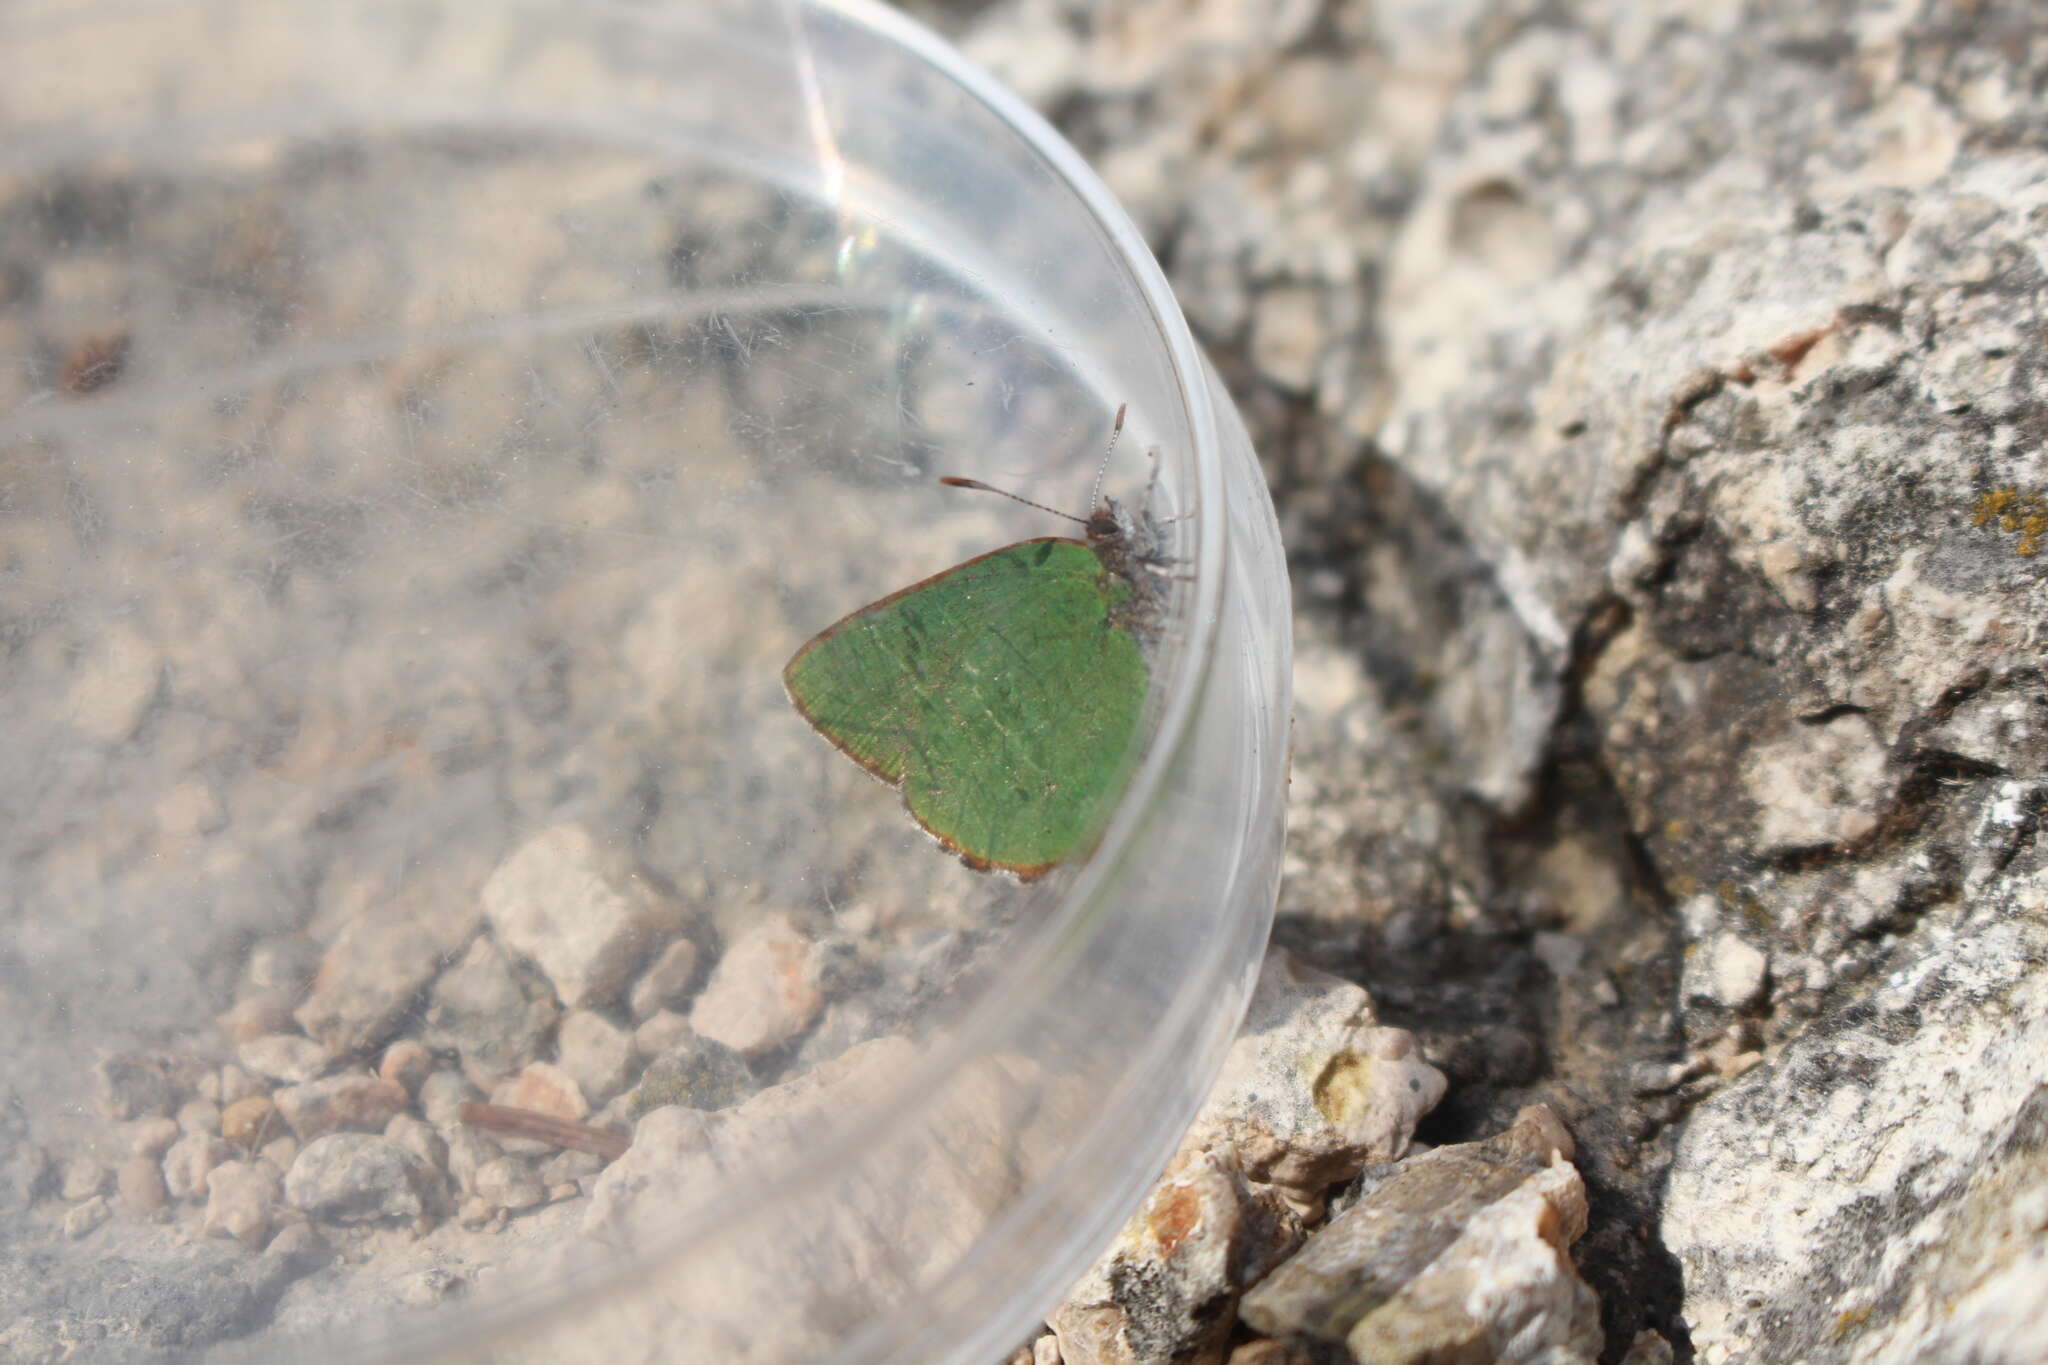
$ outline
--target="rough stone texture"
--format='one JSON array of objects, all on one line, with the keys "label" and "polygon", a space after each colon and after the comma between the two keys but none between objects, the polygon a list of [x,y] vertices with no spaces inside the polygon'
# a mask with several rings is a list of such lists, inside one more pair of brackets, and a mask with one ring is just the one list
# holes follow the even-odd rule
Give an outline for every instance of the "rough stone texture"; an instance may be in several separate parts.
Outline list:
[{"label": "rough stone texture", "polygon": [[429,1046],[457,1051],[469,1076],[480,1086],[491,1086],[537,1058],[560,1013],[547,984],[528,967],[517,967],[492,938],[482,935],[471,944],[460,960],[441,975],[432,988],[425,1017],[424,1040]]},{"label": "rough stone texture", "polygon": [[536,1111],[569,1121],[580,1121],[590,1112],[590,1106],[573,1076],[561,1067],[548,1063],[536,1062],[523,1069],[519,1075],[505,1082],[492,1092],[492,1103]]},{"label": "rough stone texture", "polygon": [[161,1167],[168,1194],[175,1199],[196,1199],[204,1196],[206,1179],[211,1170],[234,1155],[233,1149],[218,1137],[194,1133],[179,1139],[165,1152]]},{"label": "rough stone texture", "polygon": [[403,901],[349,923],[325,954],[308,996],[295,1015],[305,1032],[336,1053],[353,1054],[379,1046],[391,1036],[413,1005],[419,992],[441,968],[453,928],[439,920],[413,917],[411,902]]},{"label": "rough stone texture", "polygon": [[629,994],[630,1013],[635,1021],[643,1022],[661,1010],[680,1003],[696,979],[700,955],[698,947],[691,939],[677,939],[660,953],[634,983]]},{"label": "rough stone texture", "polygon": [[433,1071],[433,1058],[431,1052],[418,1041],[407,1039],[393,1044],[387,1049],[378,1066],[378,1074],[386,1079],[395,1081],[404,1086],[408,1092],[417,1095],[422,1084]]},{"label": "rough stone texture", "polygon": [[111,1216],[112,1210],[108,1200],[104,1196],[94,1195],[68,1209],[63,1220],[63,1230],[66,1236],[75,1240],[88,1235],[106,1223]]},{"label": "rough stone texture", "polygon": [[392,1117],[410,1106],[410,1098],[398,1083],[376,1076],[356,1074],[332,1077],[278,1090],[273,1097],[277,1113],[302,1142],[342,1129],[370,1132],[381,1131]]},{"label": "rough stone texture", "polygon": [[636,1087],[624,1100],[628,1117],[635,1119],[662,1105],[678,1104],[697,1109],[717,1110],[739,1102],[757,1088],[745,1060],[725,1045],[698,1036],[684,1023],[672,1046],[647,1064]]},{"label": "rough stone texture", "polygon": [[620,990],[629,974],[659,938],[679,931],[685,911],[578,826],[565,824],[534,835],[493,872],[483,891],[484,909],[497,935],[507,947],[534,960],[549,979],[561,1003],[570,1008],[608,1003]]},{"label": "rough stone texture", "polygon": [[1344,1344],[1359,1365],[1420,1365],[1446,1359],[1591,1364],[1602,1346],[1597,1299],[1574,1271],[1567,1249],[1586,1229],[1585,1187],[1571,1163],[1573,1143],[1553,1113],[1533,1106],[1505,1133],[1489,1140],[1438,1148],[1369,1177],[1363,1196],[1243,1299],[1245,1322],[1268,1336]]},{"label": "rough stone texture", "polygon": [[1319,1211],[1325,1188],[1354,1176],[1367,1162],[1394,1160],[1404,1153],[1418,1121],[1444,1096],[1445,1078],[1419,1055],[1407,1031],[1378,1026],[1366,992],[1353,984],[1301,964],[1283,949],[1268,954],[1243,1027],[1182,1149],[1229,1149],[1248,1178],[1270,1185],[1309,1212]]},{"label": "rough stone texture", "polygon": [[1199,1149],[1182,1152],[1125,1227],[1116,1242],[1049,1317],[1065,1365],[1133,1365],[1154,1361],[1217,1361],[1235,1322],[1235,1301],[1244,1286],[1255,1283],[1300,1240],[1302,1219],[1274,1187],[1249,1182],[1227,1146],[1218,1151]]},{"label": "rough stone texture", "polygon": [[116,1187],[120,1204],[126,1211],[139,1215],[148,1215],[162,1208],[168,1200],[168,1191],[159,1162],[147,1154],[136,1154],[123,1161],[116,1171]]},{"label": "rough stone texture", "polygon": [[245,1249],[212,1240],[98,1258],[92,1277],[28,1276],[7,1283],[0,1299],[0,1359],[38,1361],[76,1358],[79,1341],[96,1339],[109,1323],[131,1324],[136,1347],[160,1356],[183,1354],[244,1334],[267,1320],[273,1305],[293,1278],[292,1267],[281,1258],[250,1256]]},{"label": "rough stone texture", "polygon": [[485,1163],[475,1172],[473,1182],[476,1195],[495,1209],[521,1210],[541,1203],[545,1197],[545,1191],[528,1164],[517,1157],[502,1156]]},{"label": "rough stone texture", "polygon": [[208,1196],[202,1228],[206,1234],[232,1237],[252,1248],[261,1248],[269,1238],[273,1211],[280,1195],[280,1174],[267,1160],[261,1158],[251,1161],[230,1161],[210,1171],[207,1181]]},{"label": "rough stone texture", "polygon": [[230,1141],[246,1145],[257,1144],[276,1134],[272,1131],[275,1123],[276,1106],[268,1096],[256,1095],[237,1100],[222,1111],[219,1126],[221,1135]]},{"label": "rough stone texture", "polygon": [[268,1034],[243,1042],[237,1054],[242,1065],[250,1071],[277,1081],[300,1083],[314,1080],[331,1068],[337,1060],[336,1053],[319,1042],[293,1034]]},{"label": "rough stone texture", "polygon": [[410,1151],[381,1137],[357,1133],[333,1133],[308,1143],[294,1162],[285,1179],[285,1197],[295,1207],[325,1220],[348,1223],[416,1218],[431,1207],[435,1181],[433,1172]]},{"label": "rough stone texture", "polygon": [[599,1107],[626,1087],[633,1075],[635,1058],[633,1035],[593,1011],[574,1011],[563,1018],[557,1034],[558,1063],[571,1076],[590,1104]]},{"label": "rough stone texture", "polygon": [[1067,1365],[1218,1362],[1235,1321],[1237,1298],[1300,1240],[1305,1220],[1321,1216],[1323,1191],[1374,1162],[1390,1162],[1405,1153],[1416,1124],[1444,1095],[1444,1077],[1417,1056],[1410,1034],[1375,1024],[1371,1002],[1358,986],[1300,964],[1285,949],[1268,953],[1242,1029],[1208,1098],[1160,1183],[1048,1319]]},{"label": "rough stone texture", "polygon": [[689,1021],[696,1032],[749,1058],[786,1044],[811,1024],[823,1004],[818,956],[810,940],[787,914],[773,911],[729,945],[691,1009]]}]

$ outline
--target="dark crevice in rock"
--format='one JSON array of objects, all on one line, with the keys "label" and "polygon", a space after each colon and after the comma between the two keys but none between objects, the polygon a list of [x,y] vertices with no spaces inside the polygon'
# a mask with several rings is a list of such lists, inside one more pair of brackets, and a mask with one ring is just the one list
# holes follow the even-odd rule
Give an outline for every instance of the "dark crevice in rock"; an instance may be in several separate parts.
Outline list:
[{"label": "dark crevice in rock", "polygon": [[[1527,802],[1505,812],[1447,790],[1442,773],[1416,775],[1474,827],[1484,865],[1476,920],[1441,912],[1430,935],[1399,942],[1370,927],[1343,945],[1317,939],[1311,925],[1282,917],[1275,940],[1365,984],[1384,1022],[1411,1029],[1452,1082],[1447,1102],[1424,1121],[1417,1138],[1430,1143],[1466,1142],[1501,1131],[1522,1104],[1542,1099],[1560,1104],[1580,1144],[1578,1163],[1587,1180],[1592,1226],[1575,1253],[1582,1273],[1600,1294],[1611,1360],[1646,1326],[1662,1332],[1688,1360],[1677,1263],[1658,1238],[1660,1183],[1669,1156],[1672,1121],[1695,1095],[1641,1097],[1631,1084],[1631,1068],[1646,1055],[1678,1056],[1683,1044],[1674,1026],[1679,957],[1668,893],[1648,849],[1634,831],[1580,693],[1603,649],[1633,621],[1627,602],[1608,594],[1587,610],[1564,660],[1562,695]],[[1299,610],[1356,647],[1389,708],[1424,709],[1435,685],[1429,654],[1436,642],[1373,615],[1372,604],[1390,585],[1372,580],[1366,552],[1395,545],[1393,570],[1419,613],[1435,613],[1439,630],[1480,610],[1510,612],[1487,564],[1440,502],[1369,451],[1339,485],[1296,499],[1280,476],[1282,508],[1306,513],[1290,541],[1298,584],[1322,575],[1322,591],[1304,594]],[[1558,925],[1537,889],[1539,862],[1567,838],[1617,869],[1623,903],[1610,920],[1584,931],[1588,962],[1571,980],[1558,981],[1535,950],[1537,934]],[[1595,1008],[1584,1000],[1590,982],[1616,979],[1614,1003]]]}]

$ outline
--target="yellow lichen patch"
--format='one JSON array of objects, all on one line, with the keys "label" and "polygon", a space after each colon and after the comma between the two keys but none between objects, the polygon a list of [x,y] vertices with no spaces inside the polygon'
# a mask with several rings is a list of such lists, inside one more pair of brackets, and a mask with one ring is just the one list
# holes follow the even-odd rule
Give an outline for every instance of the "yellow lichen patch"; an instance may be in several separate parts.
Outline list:
[{"label": "yellow lichen patch", "polygon": [[1346,1051],[1333,1054],[1320,1070],[1312,1086],[1312,1099],[1319,1113],[1334,1127],[1347,1127],[1354,1123],[1369,1106],[1373,1088],[1374,1060],[1354,1052]]},{"label": "yellow lichen patch", "polygon": [[1972,514],[1971,525],[1981,529],[1995,524],[2000,531],[2017,537],[2013,552],[2024,557],[2032,557],[2039,553],[2044,536],[2048,536],[2048,499],[2038,492],[2022,492],[2016,488],[2007,487],[1989,490],[1979,495]]}]

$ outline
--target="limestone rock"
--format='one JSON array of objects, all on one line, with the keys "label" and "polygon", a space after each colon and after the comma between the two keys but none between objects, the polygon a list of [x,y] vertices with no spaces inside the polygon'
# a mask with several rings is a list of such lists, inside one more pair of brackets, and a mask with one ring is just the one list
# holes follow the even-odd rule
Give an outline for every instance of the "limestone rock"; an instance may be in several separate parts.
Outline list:
[{"label": "limestone rock", "polygon": [[123,1161],[116,1171],[116,1185],[119,1201],[126,1210],[137,1215],[148,1215],[164,1207],[168,1199],[168,1191],[159,1162],[147,1154],[136,1154]]},{"label": "limestone rock", "polygon": [[537,1058],[560,1013],[547,985],[528,967],[519,967],[487,934],[473,941],[459,961],[442,974],[430,991],[423,1038],[429,1046],[457,1051],[470,1078],[481,1085],[493,1085]]},{"label": "limestone rock", "polygon": [[1376,1024],[1370,1000],[1361,987],[1303,965],[1282,949],[1268,954],[1241,1031],[1181,1149],[1230,1148],[1247,1178],[1275,1186],[1307,1211],[1319,1209],[1323,1191],[1374,1161],[1394,1160],[1406,1151],[1416,1123],[1444,1096],[1445,1078],[1417,1054],[1411,1034]]},{"label": "limestone rock", "polygon": [[408,1108],[411,1100],[401,1085],[377,1076],[352,1073],[279,1089],[272,1098],[278,1114],[302,1142],[339,1130],[380,1132],[393,1116]]},{"label": "limestone rock", "polygon": [[1049,1318],[1067,1365],[1147,1365],[1154,1361],[1217,1362],[1235,1321],[1237,1298],[1300,1239],[1305,1219],[1320,1215],[1324,1189],[1359,1172],[1368,1162],[1390,1160],[1405,1152],[1416,1122],[1444,1094],[1444,1077],[1418,1057],[1406,1031],[1376,1026],[1370,1000],[1360,987],[1304,966],[1279,948],[1268,953],[1244,1023],[1217,1080],[1162,1181]]},{"label": "limestone rock", "polygon": [[1182,1152],[1108,1250],[1049,1318],[1064,1365],[1149,1365],[1153,1362],[1217,1361],[1234,1324],[1237,1296],[1294,1247],[1301,1237],[1302,1218],[1273,1188],[1250,1183],[1228,1150]]},{"label": "limestone rock", "polygon": [[285,1197],[294,1206],[318,1218],[347,1223],[416,1218],[431,1207],[434,1174],[412,1153],[380,1136],[358,1133],[332,1133],[306,1144],[285,1178]]},{"label": "limestone rock", "polygon": [[208,1196],[203,1227],[206,1234],[230,1236],[253,1248],[261,1248],[269,1238],[272,1214],[280,1194],[280,1173],[267,1160],[229,1161],[210,1171],[207,1181]]},{"label": "limestone rock", "polygon": [[699,1035],[727,1046],[748,1058],[787,1044],[812,1023],[823,1004],[816,950],[790,916],[776,911],[767,915],[728,946],[689,1014],[690,1025]]},{"label": "limestone rock", "polygon": [[643,1022],[663,1009],[680,1004],[696,978],[700,952],[692,940],[680,937],[659,954],[634,983],[629,995],[630,1013],[636,1022]]},{"label": "limestone rock", "polygon": [[590,1104],[600,1106],[626,1087],[633,1073],[635,1059],[633,1035],[593,1011],[573,1011],[562,1019],[557,1038],[559,1064],[574,1080]]},{"label": "limestone rock", "polygon": [[660,938],[680,930],[685,911],[577,825],[561,825],[533,836],[495,870],[483,889],[483,906],[500,942],[536,963],[551,982],[561,1003],[570,1008],[605,1004],[617,995],[632,970]]},{"label": "limestone rock", "polygon": [[[445,949],[435,927],[406,913],[411,908],[401,903],[354,920],[344,929],[324,956],[308,996],[294,1015],[307,1033],[334,1053],[348,1055],[374,1048],[388,1039],[442,963]],[[260,1070],[245,1056],[242,1064]]]},{"label": "limestone rock", "polygon": [[1247,1324],[1270,1336],[1343,1344],[1359,1365],[1420,1365],[1447,1359],[1495,1360],[1506,1365],[1593,1365],[1602,1346],[1597,1300],[1573,1268],[1568,1247],[1586,1230],[1585,1188],[1571,1162],[1572,1140],[1549,1110],[1536,1106],[1524,1111],[1510,1131],[1490,1140],[1439,1148],[1398,1164],[1268,1278],[1245,1295],[1240,1311]]},{"label": "limestone rock", "polygon": [[191,1134],[177,1140],[165,1152],[161,1167],[167,1191],[172,1198],[183,1200],[198,1199],[204,1194],[206,1177],[214,1168],[234,1155],[233,1150],[220,1138],[204,1134]]},{"label": "limestone rock", "polygon": [[757,1088],[746,1062],[729,1047],[694,1034],[685,1023],[671,1048],[648,1063],[636,1088],[627,1099],[627,1113],[635,1120],[654,1108],[673,1103],[704,1110],[718,1110],[740,1102]]},{"label": "limestone rock", "polygon": [[237,1054],[242,1066],[258,1075],[289,1083],[300,1083],[314,1080],[331,1068],[336,1060],[336,1052],[315,1040],[294,1034],[279,1033],[260,1036],[241,1043]]}]

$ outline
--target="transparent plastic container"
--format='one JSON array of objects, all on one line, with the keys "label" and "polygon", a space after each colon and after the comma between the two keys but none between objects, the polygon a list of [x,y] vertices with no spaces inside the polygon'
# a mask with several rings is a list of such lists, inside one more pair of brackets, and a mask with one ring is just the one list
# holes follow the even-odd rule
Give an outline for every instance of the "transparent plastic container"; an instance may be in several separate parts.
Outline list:
[{"label": "transparent plastic container", "polygon": [[[606,5],[409,0],[306,6],[191,0],[176,4],[18,3],[0,13],[0,385],[0,858],[0,1157],[0,1355],[546,1361],[992,1361],[1019,1343],[1137,1202],[1205,1092],[1250,991],[1276,891],[1289,705],[1288,595],[1275,522],[1244,432],[1134,229],[1071,150],[1031,112],[895,11],[857,1]],[[805,637],[870,600],[1003,543],[1073,529],[1018,504],[937,485],[967,475],[1084,515],[1117,406],[1130,423],[1105,472],[1109,494],[1158,516],[1178,567],[1153,665],[1147,744],[1092,855],[1027,885],[963,868],[791,711],[778,670]],[[237,1130],[231,1103],[371,1072],[417,1041],[450,1098],[568,1058],[570,1016],[587,1035],[632,1041],[614,1085],[577,1072],[589,1125],[640,1123],[632,1150],[601,1172],[507,1140],[487,1149],[548,1186],[543,1201],[480,1218],[455,1128],[400,1065],[401,1109],[338,1122],[424,1153],[391,1204],[303,1216],[320,1127]],[[709,985],[767,920],[782,924],[780,1023],[731,1048],[733,1093],[680,1107],[633,1106],[676,1016],[710,1030]],[[508,865],[563,846],[591,895],[655,905],[617,979],[575,986],[504,917]],[[638,973],[681,939],[700,952],[695,984],[649,1013]],[[280,1177],[256,1226],[206,1185]]]}]

